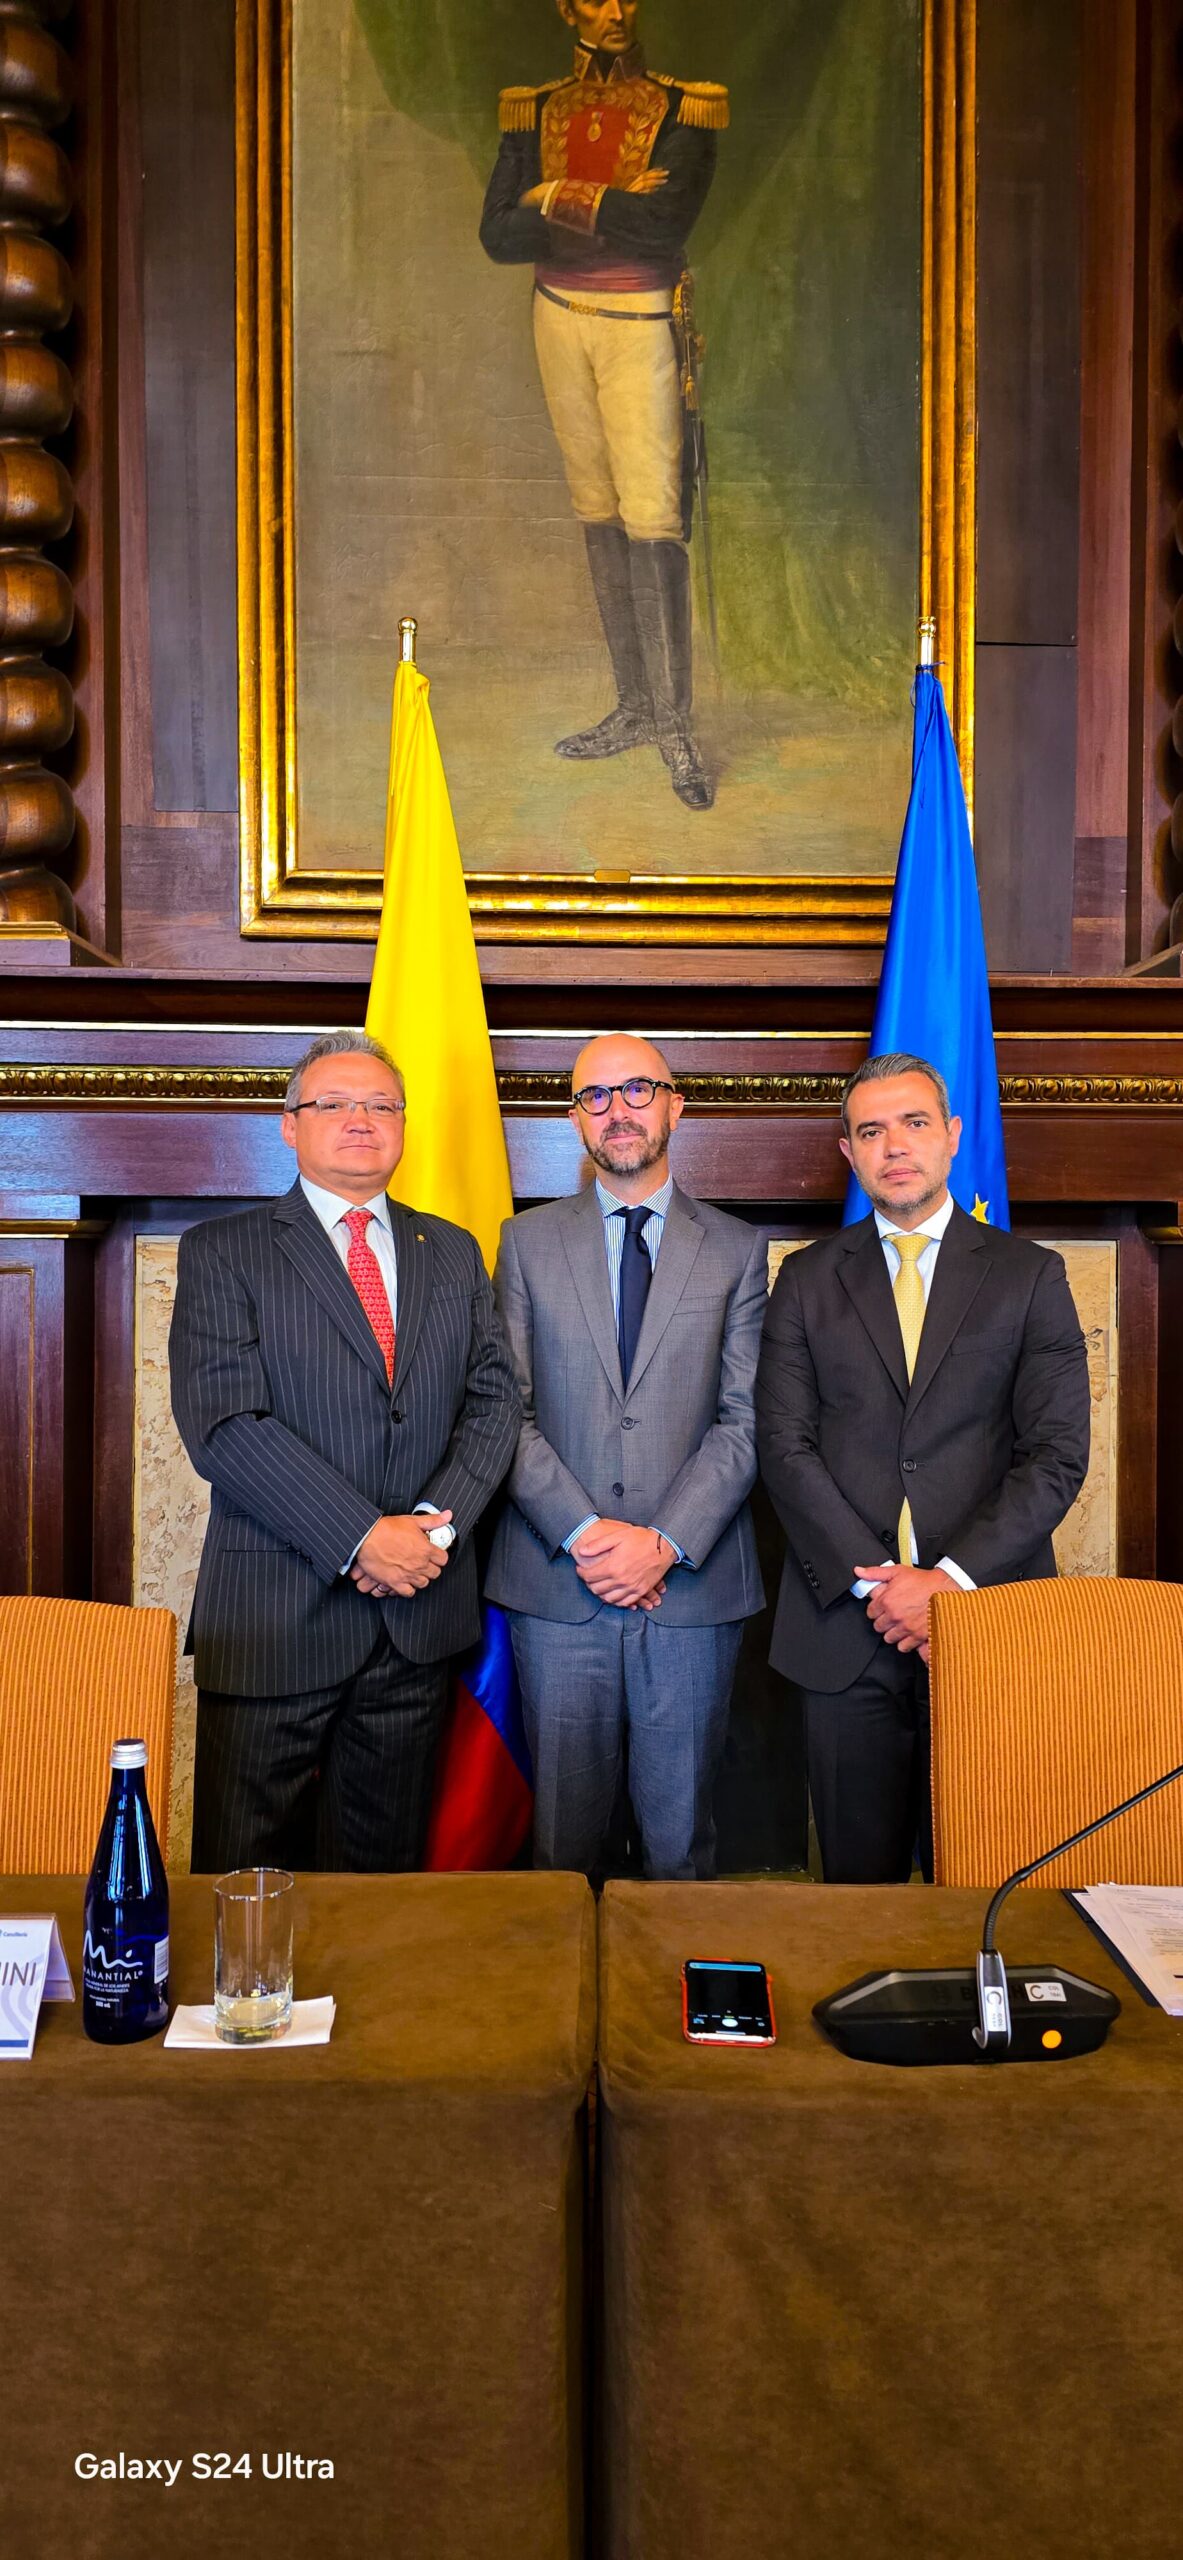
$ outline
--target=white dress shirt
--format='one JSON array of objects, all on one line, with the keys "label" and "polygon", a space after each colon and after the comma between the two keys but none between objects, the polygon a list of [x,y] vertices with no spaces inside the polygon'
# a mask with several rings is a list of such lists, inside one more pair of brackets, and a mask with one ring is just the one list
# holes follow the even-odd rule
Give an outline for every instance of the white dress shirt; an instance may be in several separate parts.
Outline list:
[{"label": "white dress shirt", "polygon": [[[952,1195],[947,1193],[942,1205],[909,1234],[922,1234],[928,1239],[924,1251],[917,1257],[916,1267],[921,1279],[926,1307],[930,1296],[932,1279],[941,1243],[953,1215],[954,1205]],[[875,1209],[874,1216],[893,1290],[902,1259],[893,1238],[899,1231],[888,1217]],[[963,1590],[972,1591],[977,1587],[953,1559],[943,1554],[938,1564]],[[850,1587],[857,1598],[866,1599],[875,1586],[859,1578]],[[911,1563],[919,1563],[914,1530],[911,1545]]]},{"label": "white dress shirt", "polygon": [[300,1184],[307,1201],[329,1236],[343,1264],[347,1267],[351,1238],[344,1220],[356,1205],[369,1210],[372,1224],[366,1230],[365,1241],[374,1253],[390,1308],[392,1321],[397,1331],[397,1257],[390,1219],[388,1198],[384,1192],[363,1203],[355,1204],[300,1175]]}]

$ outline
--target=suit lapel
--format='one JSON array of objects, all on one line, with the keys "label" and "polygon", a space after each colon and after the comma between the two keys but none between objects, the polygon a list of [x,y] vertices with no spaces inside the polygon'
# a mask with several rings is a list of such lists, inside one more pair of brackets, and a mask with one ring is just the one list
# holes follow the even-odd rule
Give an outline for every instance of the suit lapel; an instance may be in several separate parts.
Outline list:
[{"label": "suit lapel", "polygon": [[613,1393],[623,1401],[619,1348],[614,1319],[602,1215],[594,1182],[572,1203],[563,1224],[563,1241],[573,1280],[589,1331]]},{"label": "suit lapel", "polygon": [[[297,1182],[275,1206],[273,1214],[277,1243],[323,1308],[365,1363],[387,1384],[384,1356],[348,1273],[331,1240]],[[342,1211],[350,1205],[342,1200]]]},{"label": "suit lapel", "polygon": [[908,1402],[910,1410],[924,1394],[956,1334],[989,1269],[989,1258],[982,1251],[987,1232],[956,1205],[937,1254]]},{"label": "suit lapel", "polygon": [[704,1229],[695,1214],[693,1204],[675,1187],[671,1197],[629,1381],[628,1394],[632,1394],[653,1357],[677,1307],[704,1238]]},{"label": "suit lapel", "polygon": [[909,1390],[902,1335],[885,1258],[873,1214],[845,1232],[846,1253],[839,1266],[839,1277],[902,1400],[906,1400]]},{"label": "suit lapel", "polygon": [[413,1213],[392,1199],[389,1205],[396,1254],[398,1278],[395,1364],[392,1392],[398,1393],[413,1358],[432,1290],[433,1252],[426,1224]]}]

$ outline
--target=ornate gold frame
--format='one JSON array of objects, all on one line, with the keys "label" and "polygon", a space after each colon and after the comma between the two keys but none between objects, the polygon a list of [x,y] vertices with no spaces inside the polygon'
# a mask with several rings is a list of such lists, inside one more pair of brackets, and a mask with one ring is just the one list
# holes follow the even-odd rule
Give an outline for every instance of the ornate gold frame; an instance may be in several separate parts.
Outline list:
[{"label": "ornate gold frame", "polygon": [[[240,795],[240,923],[244,936],[373,939],[381,903],[381,873],[300,871],[297,865],[291,260],[292,0],[237,0],[237,356]],[[972,812],[976,493],[975,402],[975,0],[923,0],[923,199],[919,613],[936,617],[938,652]],[[870,946],[883,942],[892,886],[883,876],[794,877],[525,874],[470,874],[470,903],[477,940],[502,943],[551,942]]]}]

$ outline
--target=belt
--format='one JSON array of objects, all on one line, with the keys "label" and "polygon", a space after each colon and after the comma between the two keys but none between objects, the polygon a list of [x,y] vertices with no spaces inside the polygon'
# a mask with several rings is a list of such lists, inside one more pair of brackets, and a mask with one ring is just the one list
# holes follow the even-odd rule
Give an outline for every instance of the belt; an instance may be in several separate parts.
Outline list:
[{"label": "belt", "polygon": [[578,300],[559,294],[535,278],[535,291],[553,303],[579,316],[591,316],[623,321],[663,322],[672,326],[672,310],[649,312],[616,310],[594,303]]}]

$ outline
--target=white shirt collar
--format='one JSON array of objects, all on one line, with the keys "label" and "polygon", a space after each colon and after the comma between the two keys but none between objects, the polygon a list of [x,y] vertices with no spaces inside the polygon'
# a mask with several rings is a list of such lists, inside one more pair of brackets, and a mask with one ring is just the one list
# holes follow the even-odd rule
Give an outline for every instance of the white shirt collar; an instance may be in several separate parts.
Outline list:
[{"label": "white shirt collar", "polygon": [[309,1204],[327,1232],[331,1232],[354,1206],[363,1206],[391,1232],[388,1197],[384,1191],[362,1204],[355,1203],[314,1183],[300,1174],[300,1186]]},{"label": "white shirt collar", "polygon": [[[939,1242],[943,1237],[952,1217],[955,1204],[950,1192],[939,1208],[917,1228],[908,1232],[923,1234],[926,1238]],[[876,1209],[874,1213],[877,1230],[881,1240],[894,1241],[899,1231],[895,1223]]]},{"label": "white shirt collar", "polygon": [[[636,1205],[665,1217],[668,1213],[674,1183],[672,1173],[659,1188],[643,1202]],[[631,1204],[624,1202],[609,1191],[597,1177],[595,1186],[602,1215],[605,1219],[617,1213],[624,1212]]]}]

